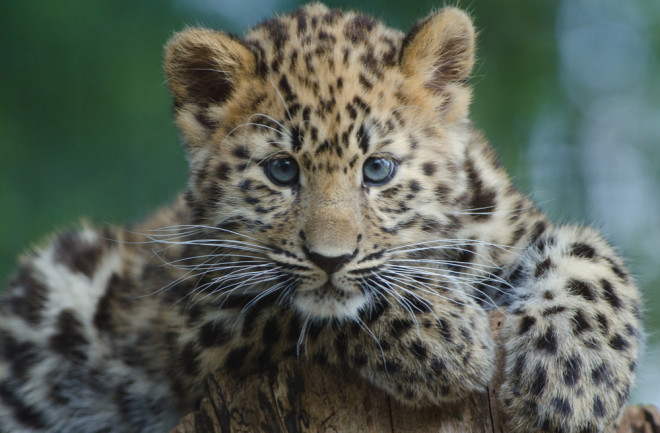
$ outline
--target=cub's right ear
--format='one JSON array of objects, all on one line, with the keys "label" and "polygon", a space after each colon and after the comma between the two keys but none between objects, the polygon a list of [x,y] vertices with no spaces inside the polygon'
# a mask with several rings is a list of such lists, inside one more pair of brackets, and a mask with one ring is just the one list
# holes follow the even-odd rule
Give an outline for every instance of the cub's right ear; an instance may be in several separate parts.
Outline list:
[{"label": "cub's right ear", "polygon": [[256,62],[255,55],[239,40],[223,32],[199,28],[190,28],[174,35],[166,45],[164,63],[168,86],[175,100],[175,105],[180,106],[189,103],[196,105],[222,104],[227,101],[239,84],[250,76],[254,74]]}]

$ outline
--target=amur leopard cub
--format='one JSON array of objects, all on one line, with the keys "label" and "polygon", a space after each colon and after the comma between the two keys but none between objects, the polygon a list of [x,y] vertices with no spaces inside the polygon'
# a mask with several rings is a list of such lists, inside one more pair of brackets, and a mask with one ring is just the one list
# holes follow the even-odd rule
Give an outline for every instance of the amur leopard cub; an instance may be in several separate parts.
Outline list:
[{"label": "amur leopard cub", "polygon": [[446,8],[418,22],[406,35],[371,18],[314,4],[262,23],[242,37],[195,27],[175,35],[166,47],[165,69],[178,123],[191,165],[187,193],[145,222],[124,230],[85,227],[60,235],[24,257],[0,304],[0,431],[7,432],[164,432],[200,400],[208,373],[218,369],[240,373],[257,370],[287,357],[352,369],[402,402],[417,406],[442,404],[485,389],[493,372],[493,343],[489,336],[487,309],[508,307],[503,337],[506,354],[505,380],[498,392],[513,431],[598,432],[615,423],[630,393],[641,339],[639,295],[620,258],[601,236],[587,227],[553,225],[511,182],[467,116],[471,94],[468,79],[474,63],[475,35],[471,20],[458,9]]}]

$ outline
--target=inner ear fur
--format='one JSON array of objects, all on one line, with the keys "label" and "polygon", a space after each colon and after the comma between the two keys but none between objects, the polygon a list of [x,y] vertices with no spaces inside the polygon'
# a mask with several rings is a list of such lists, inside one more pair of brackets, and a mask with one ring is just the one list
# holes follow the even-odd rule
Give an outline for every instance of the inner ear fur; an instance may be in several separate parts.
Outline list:
[{"label": "inner ear fur", "polygon": [[167,83],[177,105],[189,103],[200,105],[211,103],[224,103],[232,94],[238,84],[255,70],[256,60],[254,54],[238,39],[226,33],[202,28],[191,28],[178,33],[171,38],[165,48],[164,67],[167,79]]},{"label": "inner ear fur", "polygon": [[416,23],[404,39],[400,62],[403,70],[407,75],[420,77],[426,87],[435,92],[442,92],[449,83],[464,83],[469,77],[475,62],[475,31],[471,20],[466,13],[456,8],[449,7],[443,9]]}]

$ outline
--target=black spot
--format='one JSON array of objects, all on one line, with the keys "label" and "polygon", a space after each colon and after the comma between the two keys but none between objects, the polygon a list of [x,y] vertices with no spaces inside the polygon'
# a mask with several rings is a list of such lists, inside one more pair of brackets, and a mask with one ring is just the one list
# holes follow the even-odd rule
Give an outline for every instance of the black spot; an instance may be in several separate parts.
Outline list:
[{"label": "black spot", "polygon": [[510,245],[515,245],[524,235],[527,231],[526,227],[522,226],[515,231],[511,239]]},{"label": "black spot", "polygon": [[587,348],[592,350],[596,350],[596,351],[600,350],[600,347],[599,342],[593,337],[589,337],[591,338],[586,338],[582,340],[583,345]]},{"label": "black spot", "polygon": [[615,263],[612,259],[608,258],[605,259],[610,263],[612,272],[623,281],[627,281],[628,276],[624,270]]},{"label": "black spot", "polygon": [[381,318],[391,305],[382,299],[380,298],[375,300],[371,306],[371,308],[365,309],[362,315],[362,319],[369,324]]},{"label": "black spot", "polygon": [[552,300],[554,299],[554,295],[551,291],[547,290],[543,292],[542,297],[547,300]]},{"label": "black spot", "polygon": [[90,244],[77,233],[72,231],[64,234],[57,238],[55,245],[55,260],[65,265],[72,271],[81,273],[89,277],[93,275],[97,265],[102,256],[103,250],[103,245],[96,242]]},{"label": "black spot", "polygon": [[350,119],[355,120],[357,117],[357,111],[353,105],[354,104],[349,103],[346,105],[346,109],[348,112]]},{"label": "black spot", "polygon": [[400,371],[402,367],[400,363],[393,359],[386,359],[385,361],[380,364],[380,368],[390,374],[395,374]]},{"label": "black spot", "polygon": [[358,140],[359,144],[359,148],[362,150],[363,154],[367,153],[369,149],[369,141],[370,139],[368,131],[365,130],[364,125],[361,125],[357,133]]},{"label": "black spot", "polygon": [[441,318],[437,320],[438,329],[440,333],[440,334],[444,339],[447,342],[452,342],[453,338],[450,325],[449,322],[444,319]]},{"label": "black spot", "polygon": [[542,365],[538,365],[536,371],[536,376],[532,382],[531,391],[532,395],[536,397],[540,397],[544,390],[547,382],[547,374],[545,369]]},{"label": "black spot", "polygon": [[540,278],[546,275],[551,268],[553,267],[553,263],[551,259],[549,257],[544,260],[540,262],[536,265],[534,277],[536,278]]},{"label": "black spot", "polygon": [[48,287],[42,282],[43,276],[29,263],[21,267],[18,273],[10,282],[10,289],[19,294],[8,297],[6,301],[10,312],[22,318],[27,322],[34,325],[39,324],[43,308],[48,298]]},{"label": "black spot", "polygon": [[592,379],[596,385],[604,382],[608,382],[610,380],[609,377],[610,374],[609,369],[604,363],[602,363],[592,370]]},{"label": "black spot", "polygon": [[301,323],[300,318],[297,314],[293,314],[291,318],[288,328],[287,335],[287,339],[290,341],[296,341],[299,339],[301,331]]},{"label": "black spot", "polygon": [[588,331],[589,331],[593,328],[585,316],[582,310],[578,310],[573,317],[574,333],[577,334]]},{"label": "black spot", "polygon": [[542,221],[540,221],[536,223],[532,229],[530,237],[530,243],[535,243],[545,231],[547,227],[546,223]]},{"label": "black spot", "polygon": [[419,192],[422,188],[419,182],[415,180],[411,180],[413,181],[410,181],[409,186],[410,190],[414,192],[415,193]]},{"label": "black spot", "polygon": [[579,381],[581,373],[581,368],[582,364],[581,360],[578,356],[574,356],[564,361],[564,367],[562,377],[564,383],[569,386],[573,386]]},{"label": "black spot", "polygon": [[540,350],[544,350],[553,354],[557,352],[557,342],[553,327],[552,326],[547,329],[545,334],[537,340],[536,347]]},{"label": "black spot", "polygon": [[431,311],[431,307],[430,303],[420,296],[413,293],[408,293],[404,299],[404,303],[410,306],[414,309],[419,312],[424,313]]},{"label": "black spot", "polygon": [[428,218],[424,218],[421,225],[420,229],[425,232],[430,233],[437,233],[442,229],[442,225],[439,221],[432,219]]},{"label": "black spot", "polygon": [[409,350],[420,360],[422,360],[426,359],[428,352],[427,348],[424,345],[420,340],[418,340],[414,342],[409,346]]},{"label": "black spot", "polygon": [[534,317],[528,316],[524,316],[521,321],[520,324],[518,334],[521,335],[525,333],[536,323],[536,319]]},{"label": "black spot", "polygon": [[630,344],[629,343],[624,337],[617,333],[609,340],[609,346],[613,349],[618,351],[622,351],[628,348]]},{"label": "black spot", "polygon": [[250,351],[250,346],[242,346],[232,350],[227,356],[225,362],[225,368],[231,371],[236,371],[240,370],[244,367],[246,358]]},{"label": "black spot", "polygon": [[308,331],[308,335],[309,339],[313,342],[317,340],[321,332],[325,327],[327,323],[323,320],[312,320],[309,326]]},{"label": "black spot", "polygon": [[475,255],[475,249],[476,249],[474,244],[467,244],[461,246],[456,249],[458,249],[458,253],[456,258],[456,262],[460,262],[454,266],[450,265],[455,271],[460,272],[464,270],[465,266],[459,263],[469,263],[474,259]]},{"label": "black spot", "polygon": [[221,180],[228,180],[231,173],[231,168],[229,164],[225,162],[222,162],[216,167],[215,172],[215,177]]},{"label": "black spot", "polygon": [[557,305],[556,306],[550,307],[546,309],[541,314],[545,317],[556,314],[560,313],[566,310],[566,307]]},{"label": "black spot", "polygon": [[352,365],[354,369],[359,369],[363,367],[367,364],[368,358],[366,354],[362,353],[356,353],[351,357]]},{"label": "black spot", "polygon": [[561,414],[562,416],[567,417],[571,414],[572,410],[571,406],[569,402],[566,398],[558,397],[552,398],[552,405],[557,413]]},{"label": "black spot", "polygon": [[93,324],[100,332],[112,332],[114,328],[112,313],[111,315],[114,302],[120,293],[125,292],[130,292],[130,285],[129,281],[114,273],[109,280],[107,286],[105,293],[99,300],[96,307],[96,311],[93,318]]},{"label": "black spot", "polygon": [[244,318],[242,326],[242,336],[247,337],[251,335],[255,328],[255,325],[261,313],[263,305],[262,303],[257,303],[249,308]]},{"label": "black spot", "polygon": [[280,79],[278,85],[279,83],[279,88],[286,102],[291,102],[294,98],[294,96],[292,90],[286,77],[287,76],[283,74]]},{"label": "black spot", "polygon": [[437,168],[436,164],[432,162],[424,162],[422,166],[423,171],[426,176],[431,176],[436,172]]},{"label": "black spot", "polygon": [[594,396],[594,416],[601,417],[605,416],[605,406],[600,398],[601,397],[596,396],[595,398]]},{"label": "black spot", "polygon": [[436,374],[443,374],[444,371],[446,367],[444,362],[442,359],[435,357],[431,362],[430,366],[432,371]]},{"label": "black spot", "polygon": [[398,194],[401,190],[401,186],[402,185],[398,184],[381,191],[379,195],[383,198],[392,198]]},{"label": "black spot", "polygon": [[607,318],[604,314],[600,313],[599,312],[596,318],[597,320],[602,333],[607,334],[609,330],[609,322]]},{"label": "black spot", "polygon": [[15,419],[26,427],[37,429],[43,429],[48,427],[44,419],[44,415],[35,407],[24,402],[19,396],[16,391],[16,387],[4,380],[5,381],[0,382],[0,400],[4,406],[11,410]]},{"label": "black spot", "polygon": [[211,321],[204,324],[199,331],[199,341],[201,346],[205,348],[222,346],[230,341],[230,334],[218,321]]},{"label": "black spot", "polygon": [[211,118],[209,112],[203,109],[201,109],[195,113],[195,119],[203,126],[207,129],[211,130],[215,130],[219,126],[219,122],[215,119]]},{"label": "black spot", "polygon": [[367,91],[371,90],[373,88],[373,84],[362,74],[360,74],[359,77],[359,82],[363,88]]},{"label": "black spot", "polygon": [[292,147],[293,152],[299,152],[302,146],[302,143],[304,135],[304,131],[302,131],[296,126],[291,129],[291,133]]},{"label": "black spot", "polygon": [[490,217],[495,208],[495,204],[496,192],[493,190],[485,186],[472,161],[468,160],[465,167],[468,174],[468,181],[471,188],[470,211],[474,219],[478,220],[491,218]]},{"label": "black spot", "polygon": [[234,147],[232,151],[232,155],[239,159],[249,159],[250,155],[247,149],[247,146],[243,144],[239,144]]},{"label": "black spot", "polygon": [[179,357],[180,363],[185,373],[190,376],[196,376],[199,372],[199,352],[196,348],[194,342],[190,341],[183,348],[180,353]]},{"label": "black spot", "polygon": [[390,324],[391,329],[391,335],[393,338],[398,340],[400,338],[413,326],[413,322],[408,319],[398,318],[393,320]]},{"label": "black spot", "polygon": [[262,343],[267,347],[272,346],[276,344],[280,337],[281,332],[281,328],[279,322],[279,317],[273,316],[267,320],[263,328],[262,335]]},{"label": "black spot", "polygon": [[39,349],[32,342],[26,341],[18,342],[10,335],[4,335],[0,334],[0,352],[11,364],[11,376],[23,381],[28,378],[30,369],[40,360]]},{"label": "black spot", "polygon": [[576,296],[580,296],[590,301],[594,301],[596,298],[593,287],[585,281],[572,279],[567,282],[567,290],[572,294]]},{"label": "black spot", "polygon": [[622,302],[612,285],[608,280],[602,279],[600,281],[601,286],[603,289],[603,298],[615,309],[620,309],[622,306]]},{"label": "black spot", "polygon": [[48,396],[55,404],[63,406],[67,405],[72,401],[68,394],[64,389],[61,383],[57,382],[51,386]]},{"label": "black spot", "polygon": [[527,358],[525,354],[523,353],[517,357],[513,370],[513,375],[518,378],[520,378],[524,371],[527,364]]},{"label": "black spot", "polygon": [[466,341],[471,342],[472,340],[472,336],[469,329],[465,327],[460,327],[459,330],[461,334],[464,338]]},{"label": "black spot", "polygon": [[574,243],[571,247],[569,254],[574,256],[583,258],[590,259],[594,258],[596,254],[595,249],[589,245],[584,243]]},{"label": "black spot", "polygon": [[512,286],[517,286],[523,279],[526,275],[525,274],[525,267],[522,265],[518,265],[510,275],[508,278],[509,282]]},{"label": "black spot", "polygon": [[55,326],[56,333],[49,339],[49,345],[51,349],[72,362],[77,363],[81,363],[87,360],[88,356],[86,352],[88,341],[82,331],[82,325],[76,316],[75,312],[67,309],[62,311],[57,318]]}]

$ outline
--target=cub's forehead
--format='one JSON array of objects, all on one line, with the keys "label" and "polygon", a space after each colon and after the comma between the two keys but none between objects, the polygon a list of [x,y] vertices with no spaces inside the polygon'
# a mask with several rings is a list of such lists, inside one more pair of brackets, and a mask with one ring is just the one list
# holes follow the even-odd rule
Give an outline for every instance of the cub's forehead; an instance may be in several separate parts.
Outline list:
[{"label": "cub's forehead", "polygon": [[325,71],[316,71],[315,67],[326,67],[330,72],[335,71],[342,64],[354,65],[363,68],[376,75],[383,73],[385,68],[396,65],[404,33],[387,27],[379,21],[365,15],[328,8],[321,4],[315,3],[306,6],[290,14],[270,19],[256,26],[245,35],[244,39],[257,50],[260,58],[259,69],[273,73],[287,72],[292,73],[298,72],[312,74]]},{"label": "cub's forehead", "polygon": [[[389,120],[381,113],[389,113],[402,103],[396,96],[397,83],[401,78],[398,63],[404,35],[400,31],[386,27],[383,23],[365,15],[328,8],[318,3],[309,5],[288,15],[283,15],[263,22],[248,32],[242,39],[257,56],[257,73],[266,78],[263,82],[269,102],[260,107],[267,114],[287,123],[297,124],[302,131],[296,129],[292,145],[294,151],[316,146],[315,153],[320,155],[327,146],[339,150],[340,143],[349,148],[349,143],[357,145],[361,137],[363,147],[367,144],[365,128],[384,124]],[[267,119],[259,117],[261,123]]]}]

